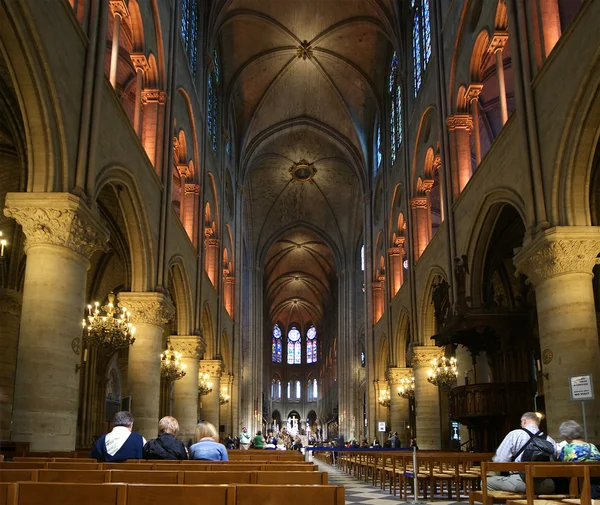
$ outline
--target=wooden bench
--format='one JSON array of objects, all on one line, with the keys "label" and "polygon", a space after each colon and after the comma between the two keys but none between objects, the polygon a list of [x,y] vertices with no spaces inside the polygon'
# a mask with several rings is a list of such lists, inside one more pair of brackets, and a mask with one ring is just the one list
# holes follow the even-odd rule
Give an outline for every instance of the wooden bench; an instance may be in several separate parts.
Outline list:
[{"label": "wooden bench", "polygon": [[504,491],[491,491],[487,489],[487,472],[491,471],[500,472],[521,472],[525,471],[526,463],[517,462],[507,463],[481,462],[481,485],[482,489],[479,491],[472,491],[469,495],[469,504],[474,505],[475,502],[479,502],[484,505],[503,504],[512,499],[523,499],[526,495]]},{"label": "wooden bench", "polygon": [[127,487],[127,498],[126,505],[152,505],[161,504],[184,505],[235,505],[236,501],[236,487],[223,485],[200,485],[196,486],[176,485],[129,484]]},{"label": "wooden bench", "polygon": [[67,504],[104,505],[126,505],[126,498],[127,486],[123,484],[100,484],[41,482],[21,482],[16,484],[18,497],[13,505],[63,505]]},{"label": "wooden bench", "polygon": [[39,470],[17,469],[0,469],[0,482],[7,482],[30,481],[38,481],[38,474]]},{"label": "wooden bench", "polygon": [[0,505],[13,505],[16,499],[17,489],[18,484],[14,483],[2,482],[0,485]]},{"label": "wooden bench", "polygon": [[269,471],[265,471],[255,472],[256,484],[279,484],[283,482],[290,482],[301,485],[328,485],[328,472],[303,472],[295,471],[291,472]]},{"label": "wooden bench", "polygon": [[76,470],[101,470],[103,463],[91,462],[78,463],[72,462],[50,462],[46,465],[48,469],[53,469]]},{"label": "wooden bench", "polygon": [[285,503],[287,505],[306,505],[308,502],[312,505],[345,505],[345,489],[341,486],[312,486],[290,485],[237,485],[236,505],[280,505]]},{"label": "wooden bench", "polygon": [[0,462],[0,470],[7,469],[30,469],[30,470],[47,468],[48,463],[42,462],[8,462]]},{"label": "wooden bench", "polygon": [[40,482],[51,482],[74,483],[101,483],[110,482],[109,478],[110,472],[101,470],[79,470],[48,469],[44,470],[37,470],[37,480]]},{"label": "wooden bench", "polygon": [[118,483],[154,484],[184,484],[184,472],[180,471],[141,470],[109,470],[109,482]]},{"label": "wooden bench", "polygon": [[184,471],[184,484],[188,485],[207,484],[254,484],[256,480],[255,475],[260,472],[249,471],[233,472],[227,471],[217,472],[199,471]]}]

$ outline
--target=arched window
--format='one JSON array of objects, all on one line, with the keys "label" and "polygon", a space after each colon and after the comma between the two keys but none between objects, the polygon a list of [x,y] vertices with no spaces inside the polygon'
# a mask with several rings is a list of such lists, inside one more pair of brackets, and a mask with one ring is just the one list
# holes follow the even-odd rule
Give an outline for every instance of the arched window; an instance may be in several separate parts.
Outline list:
[{"label": "arched window", "polygon": [[282,350],[281,331],[278,325],[276,324],[273,329],[272,336],[272,362],[278,363],[282,363]]},{"label": "arched window", "polygon": [[212,150],[216,152],[217,148],[218,126],[217,114],[218,106],[218,92],[217,94],[220,78],[220,71],[217,51],[216,48],[213,52],[213,60],[212,71],[208,73],[208,78],[207,87],[208,91],[207,110],[207,126],[208,134]]},{"label": "arched window", "polygon": [[198,21],[199,17],[198,12],[198,4],[196,0],[182,0],[181,33],[183,40],[185,49],[188,59],[193,80],[196,81],[197,54],[198,36]]},{"label": "arched window", "polygon": [[300,400],[301,398],[301,383],[300,381],[296,381],[295,384],[295,398],[296,400]]},{"label": "arched window", "polygon": [[275,400],[276,382],[275,380],[272,380],[271,383],[271,395],[270,393],[271,400]]},{"label": "arched window", "polygon": [[382,159],[381,148],[381,126],[379,125],[377,126],[376,149],[376,164],[374,172],[374,176],[375,178],[378,174]]},{"label": "arched window", "polygon": [[429,0],[412,0],[411,5],[413,9],[413,70],[414,92],[416,98],[422,81],[422,74],[426,69],[431,56],[431,33],[430,10]]},{"label": "arched window", "polygon": [[292,381],[288,381],[287,386],[287,399],[290,400],[291,398]]},{"label": "arched window", "polygon": [[365,269],[365,258],[364,251],[365,247],[363,244],[361,247],[361,271],[364,271]]},{"label": "arched window", "polygon": [[389,126],[390,130],[390,147],[391,165],[395,163],[397,152],[397,141],[396,143],[398,121],[396,115],[397,111],[394,102],[395,94],[394,92],[398,77],[398,61],[396,53],[394,51],[392,58],[389,76],[389,92],[392,98],[390,110]]},{"label": "arched window", "polygon": [[312,395],[313,401],[316,401],[318,398],[318,384],[317,379],[314,379],[312,382]]},{"label": "arched window", "polygon": [[301,364],[301,336],[300,332],[296,327],[292,327],[288,333],[287,356],[287,364]]},{"label": "arched window", "polygon": [[281,399],[281,392],[282,394],[281,388],[281,380],[277,380],[277,400],[280,401]]},{"label": "arched window", "polygon": [[273,378],[271,382],[271,400],[276,401],[280,401],[281,399],[281,380]]},{"label": "arched window", "polygon": [[307,332],[307,341],[306,350],[307,358],[306,362],[309,364],[317,362],[317,345],[316,330],[314,326],[311,326]]}]

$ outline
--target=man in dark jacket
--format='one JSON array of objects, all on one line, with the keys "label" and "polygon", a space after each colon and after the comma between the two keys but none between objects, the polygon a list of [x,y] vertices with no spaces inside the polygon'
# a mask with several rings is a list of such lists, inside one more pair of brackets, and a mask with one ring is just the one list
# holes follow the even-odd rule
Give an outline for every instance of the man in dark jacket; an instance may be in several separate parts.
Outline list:
[{"label": "man in dark jacket", "polygon": [[96,442],[91,450],[90,457],[103,462],[120,462],[129,459],[142,459],[142,451],[146,440],[139,433],[132,432],[132,428],[134,419],[130,412],[122,411],[116,413],[112,420],[113,430],[109,433],[101,436]]},{"label": "man in dark jacket", "polygon": [[159,421],[159,434],[158,438],[148,441],[143,448],[143,455],[144,459],[175,460],[188,460],[187,452],[183,443],[176,439],[179,429],[178,421],[174,417],[166,416]]}]

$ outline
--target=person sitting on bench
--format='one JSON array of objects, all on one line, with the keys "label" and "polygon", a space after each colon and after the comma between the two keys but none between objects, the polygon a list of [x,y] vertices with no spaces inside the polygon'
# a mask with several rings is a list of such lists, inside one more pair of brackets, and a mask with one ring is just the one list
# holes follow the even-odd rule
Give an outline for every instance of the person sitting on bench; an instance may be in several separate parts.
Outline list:
[{"label": "person sitting on bench", "polygon": [[143,455],[143,448],[147,441],[139,434],[132,431],[134,419],[131,413],[126,411],[122,411],[115,414],[112,421],[113,429],[110,433],[101,436],[96,442],[91,450],[90,457],[102,462],[120,462],[130,459],[142,459]]}]

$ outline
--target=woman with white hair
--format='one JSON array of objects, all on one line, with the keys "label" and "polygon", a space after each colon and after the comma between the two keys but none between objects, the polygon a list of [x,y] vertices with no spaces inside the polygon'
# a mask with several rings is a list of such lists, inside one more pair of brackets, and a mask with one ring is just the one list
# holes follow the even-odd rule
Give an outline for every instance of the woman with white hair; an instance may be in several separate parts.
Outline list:
[{"label": "woman with white hair", "polygon": [[600,453],[595,445],[587,442],[583,440],[583,429],[577,422],[570,420],[562,423],[559,429],[561,436],[564,437],[567,443],[563,446],[559,456],[559,461],[572,462],[595,461],[600,461]]}]

